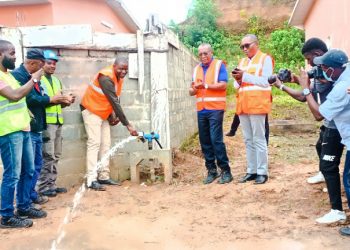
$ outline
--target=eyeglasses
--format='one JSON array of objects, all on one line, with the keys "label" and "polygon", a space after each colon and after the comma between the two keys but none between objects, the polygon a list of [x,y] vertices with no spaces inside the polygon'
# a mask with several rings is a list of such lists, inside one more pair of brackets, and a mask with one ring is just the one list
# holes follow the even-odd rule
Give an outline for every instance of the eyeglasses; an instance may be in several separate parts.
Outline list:
[{"label": "eyeglasses", "polygon": [[248,43],[240,45],[240,49],[243,50],[245,47],[245,49],[249,49],[250,47],[254,42],[250,43]]},{"label": "eyeglasses", "polygon": [[208,52],[205,52],[201,53],[198,54],[200,58],[202,56],[207,56],[209,53]]}]

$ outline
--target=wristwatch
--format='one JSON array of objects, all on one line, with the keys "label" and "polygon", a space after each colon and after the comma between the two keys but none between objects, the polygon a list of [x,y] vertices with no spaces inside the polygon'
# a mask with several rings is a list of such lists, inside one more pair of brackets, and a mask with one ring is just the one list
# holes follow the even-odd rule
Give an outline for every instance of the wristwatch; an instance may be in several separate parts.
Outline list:
[{"label": "wristwatch", "polygon": [[34,78],[32,79],[34,83],[38,83],[39,82],[38,79]]},{"label": "wristwatch", "polygon": [[310,89],[306,88],[304,90],[303,88],[302,95],[305,96],[306,96],[310,94],[310,92],[311,94]]},{"label": "wristwatch", "polygon": [[281,84],[279,88],[282,92],[283,91],[285,86],[284,84]]},{"label": "wristwatch", "polygon": [[208,84],[206,84],[204,85],[205,89],[208,89]]}]

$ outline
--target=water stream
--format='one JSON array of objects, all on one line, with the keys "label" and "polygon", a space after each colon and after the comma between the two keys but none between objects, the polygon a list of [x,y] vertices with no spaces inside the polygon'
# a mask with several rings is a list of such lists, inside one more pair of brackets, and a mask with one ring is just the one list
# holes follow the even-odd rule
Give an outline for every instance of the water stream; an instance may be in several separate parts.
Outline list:
[{"label": "water stream", "polygon": [[[75,194],[73,200],[73,204],[72,206],[67,208],[67,211],[63,221],[60,225],[58,229],[58,234],[57,238],[53,241],[51,246],[51,250],[56,250],[58,246],[62,240],[65,236],[64,226],[70,222],[71,222],[73,217],[75,216],[76,210],[81,201],[81,199],[86,191],[87,189],[85,183],[83,183]],[[124,147],[124,145],[131,141],[136,139],[138,137],[130,136],[129,137],[115,144],[101,159],[97,164],[95,167],[94,171],[97,173],[98,170],[108,164],[108,160],[120,149]]]}]

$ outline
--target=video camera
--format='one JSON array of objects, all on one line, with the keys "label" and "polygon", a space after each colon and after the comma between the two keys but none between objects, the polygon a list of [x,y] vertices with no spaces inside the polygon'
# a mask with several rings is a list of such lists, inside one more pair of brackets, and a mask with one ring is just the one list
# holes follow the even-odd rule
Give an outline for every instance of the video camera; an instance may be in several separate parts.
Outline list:
[{"label": "video camera", "polygon": [[309,78],[312,79],[310,78],[317,79],[324,79],[324,78],[321,67],[319,66],[314,66],[312,69],[307,72]]},{"label": "video camera", "polygon": [[271,84],[275,82],[276,82],[277,78],[281,81],[285,83],[291,81],[291,71],[287,69],[280,69],[277,75],[272,75],[268,78],[268,82]]}]

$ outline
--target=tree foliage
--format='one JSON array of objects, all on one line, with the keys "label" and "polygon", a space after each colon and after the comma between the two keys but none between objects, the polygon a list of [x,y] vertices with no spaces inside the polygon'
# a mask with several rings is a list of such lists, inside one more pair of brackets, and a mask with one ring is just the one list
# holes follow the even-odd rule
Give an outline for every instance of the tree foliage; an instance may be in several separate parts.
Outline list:
[{"label": "tree foliage", "polygon": [[247,27],[244,33],[233,34],[226,31],[217,25],[217,19],[220,14],[217,7],[212,0],[193,0],[193,7],[189,10],[187,21],[181,24],[170,23],[170,28],[178,34],[181,41],[196,54],[198,46],[202,43],[207,43],[211,44],[214,51],[215,56],[226,61],[228,65],[229,69],[237,65],[239,58],[244,56],[239,47],[242,37],[248,33],[257,35],[261,50],[272,55],[275,61],[275,72],[282,68],[287,68],[295,70],[305,63],[301,52],[301,48],[304,41],[304,33],[301,31],[282,23],[278,30],[274,27],[270,26],[269,22],[257,16],[247,17]]}]

